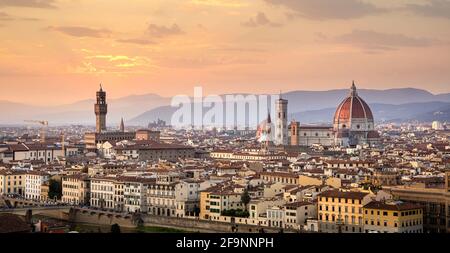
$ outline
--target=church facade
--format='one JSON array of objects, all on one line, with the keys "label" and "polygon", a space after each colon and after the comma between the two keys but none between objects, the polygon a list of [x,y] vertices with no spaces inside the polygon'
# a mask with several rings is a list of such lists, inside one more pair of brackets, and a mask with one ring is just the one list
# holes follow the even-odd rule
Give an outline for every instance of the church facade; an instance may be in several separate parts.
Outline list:
[{"label": "church facade", "polygon": [[351,87],[349,95],[339,104],[334,115],[332,126],[320,126],[302,125],[298,122],[292,121],[289,126],[289,145],[298,146],[309,146],[317,144],[325,146],[355,147],[358,145],[365,145],[374,146],[379,144],[380,137],[378,133],[375,129],[374,118],[371,110],[367,103],[358,95],[354,82]]}]

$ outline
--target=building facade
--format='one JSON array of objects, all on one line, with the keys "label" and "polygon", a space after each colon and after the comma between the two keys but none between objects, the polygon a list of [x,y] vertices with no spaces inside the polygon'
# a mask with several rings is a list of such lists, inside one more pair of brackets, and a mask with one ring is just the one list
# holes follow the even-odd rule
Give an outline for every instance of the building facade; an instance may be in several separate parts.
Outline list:
[{"label": "building facade", "polygon": [[27,199],[39,201],[44,200],[43,198],[42,189],[42,185],[43,185],[49,181],[50,177],[50,175],[44,172],[36,171],[29,171],[25,176],[25,198]]},{"label": "building facade", "polygon": [[62,176],[62,196],[61,201],[68,204],[75,205],[88,205],[90,201],[90,181],[87,175],[79,174],[72,175]]},{"label": "building facade", "polygon": [[318,208],[319,232],[343,233],[361,233],[364,231],[363,214],[363,206],[371,201],[371,196],[369,193],[361,192],[355,192],[336,190],[329,190],[331,191],[326,191],[318,195]]},{"label": "building facade", "polygon": [[366,233],[376,232],[381,233],[423,233],[423,213],[421,205],[402,202],[387,202],[373,201],[363,206],[364,218],[364,229]]},{"label": "building facade", "polygon": [[354,147],[358,145],[365,145],[374,146],[379,144],[379,135],[375,128],[373,115],[370,108],[364,100],[357,93],[355,84],[353,82],[348,96],[338,105],[333,118],[332,126],[327,126],[301,125],[294,120],[291,122],[289,132],[290,145],[310,146],[314,145],[331,146]]},{"label": "building facade", "polygon": [[0,195],[16,194],[22,196],[24,195],[25,191],[26,177],[26,173],[21,171],[12,171],[8,170],[4,169],[6,170],[0,170]]}]

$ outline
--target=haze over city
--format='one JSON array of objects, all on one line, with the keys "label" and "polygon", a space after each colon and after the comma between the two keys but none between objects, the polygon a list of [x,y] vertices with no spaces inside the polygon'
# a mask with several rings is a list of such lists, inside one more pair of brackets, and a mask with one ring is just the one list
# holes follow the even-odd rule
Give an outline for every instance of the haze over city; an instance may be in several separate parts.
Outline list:
[{"label": "haze over city", "polygon": [[422,88],[436,94],[449,92],[450,72],[450,2],[441,0],[363,1],[306,0],[302,1],[272,0],[241,1],[235,0],[137,0],[133,1],[79,0],[0,0],[0,7],[0,100],[39,105],[51,105],[66,104],[92,97],[100,82],[106,84],[110,99],[135,94],[155,93],[167,97],[179,94],[192,94],[193,86],[202,85],[205,95],[242,92],[275,93],[280,91],[347,89],[352,79],[358,80],[360,89],[386,89],[402,87]]}]

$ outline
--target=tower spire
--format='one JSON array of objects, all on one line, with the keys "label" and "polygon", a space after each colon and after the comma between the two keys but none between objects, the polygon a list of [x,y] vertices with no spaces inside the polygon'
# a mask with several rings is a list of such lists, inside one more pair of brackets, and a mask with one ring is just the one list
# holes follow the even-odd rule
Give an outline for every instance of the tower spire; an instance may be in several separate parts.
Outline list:
[{"label": "tower spire", "polygon": [[125,129],[123,117],[121,118],[120,127],[120,131],[123,132],[125,131]]},{"label": "tower spire", "polygon": [[356,90],[356,86],[354,81],[353,79],[352,84],[350,91],[351,96],[356,96],[357,94]]},{"label": "tower spire", "polygon": [[100,91],[103,91],[102,87],[102,83],[100,83]]}]

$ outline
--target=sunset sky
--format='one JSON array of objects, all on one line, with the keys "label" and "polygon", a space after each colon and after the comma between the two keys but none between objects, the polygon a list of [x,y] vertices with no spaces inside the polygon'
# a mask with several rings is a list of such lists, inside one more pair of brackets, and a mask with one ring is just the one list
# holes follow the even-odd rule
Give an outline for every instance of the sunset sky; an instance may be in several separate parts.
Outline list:
[{"label": "sunset sky", "polygon": [[194,86],[203,86],[205,94],[236,92],[272,92],[296,90],[320,90],[348,88],[354,78],[361,88],[384,89],[402,87],[424,88],[434,93],[450,93],[450,0],[201,0],[0,0],[0,100],[4,100],[40,105],[62,104],[92,97],[101,81],[112,98],[135,94],[155,93],[164,96],[183,94],[192,95]]}]

